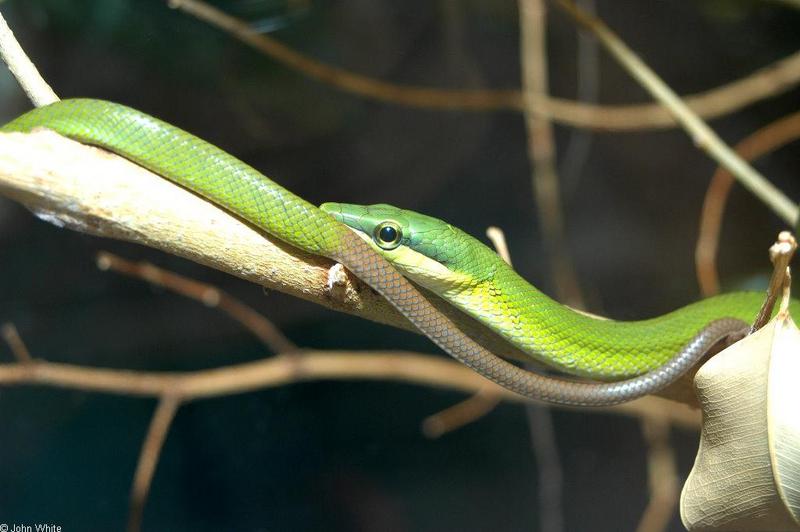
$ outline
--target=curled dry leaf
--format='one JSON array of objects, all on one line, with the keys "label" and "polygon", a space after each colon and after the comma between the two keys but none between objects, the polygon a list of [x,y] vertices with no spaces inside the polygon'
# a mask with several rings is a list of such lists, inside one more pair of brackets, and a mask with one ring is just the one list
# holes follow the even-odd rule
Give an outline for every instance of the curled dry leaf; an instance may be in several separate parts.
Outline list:
[{"label": "curled dry leaf", "polygon": [[769,531],[800,530],[800,331],[789,315],[781,312],[762,329],[715,356],[698,371],[695,384],[703,413],[701,440],[694,466],[684,486],[681,497],[681,518],[688,530],[728,530]]}]

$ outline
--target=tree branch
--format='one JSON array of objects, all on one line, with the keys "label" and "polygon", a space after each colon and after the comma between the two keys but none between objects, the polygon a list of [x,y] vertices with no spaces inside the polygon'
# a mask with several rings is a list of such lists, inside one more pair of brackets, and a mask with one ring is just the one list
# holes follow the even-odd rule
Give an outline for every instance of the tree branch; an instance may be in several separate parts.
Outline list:
[{"label": "tree branch", "polygon": [[2,15],[0,13],[0,57],[15,77],[23,90],[36,107],[59,101],[58,97],[40,74],[38,70],[25,53]]},{"label": "tree branch", "polygon": [[[521,112],[529,110],[563,124],[599,130],[632,130],[670,128],[677,126],[677,121],[660,104],[594,105],[540,94],[523,103],[523,94],[518,90],[439,89],[430,87],[395,84],[326,64],[293,49],[278,40],[255,31],[247,22],[234,17],[200,0],[168,0],[170,7],[179,9],[223,31],[285,66],[322,83],[359,96],[406,106],[443,110],[467,110],[476,111],[507,110]],[[800,83],[800,52],[796,52],[743,78],[705,92],[686,96],[685,103],[701,117],[708,119],[720,117],[762,100],[782,94]]]},{"label": "tree branch", "polygon": [[[730,192],[735,180],[732,174],[720,165],[713,175],[706,192],[701,211],[699,232],[695,252],[696,273],[701,292],[705,298],[720,292],[719,276],[717,270],[717,255],[724,212]],[[752,133],[733,148],[746,161],[753,161],[784,146],[800,138],[800,111],[783,117]]]},{"label": "tree branch", "polygon": [[[40,385],[104,393],[145,397],[178,396],[184,402],[201,399],[224,396],[277,387],[293,383],[323,380],[388,380],[469,393],[491,388],[491,393],[509,401],[524,402],[528,400],[489,381],[462,364],[440,357],[408,352],[371,352],[367,354],[347,351],[304,351],[221,368],[186,372],[156,372],[91,368],[34,359],[33,362],[0,364],[0,386],[21,385]],[[670,402],[654,397],[646,397],[621,405],[591,410],[638,416],[645,415],[658,415],[677,426],[694,429],[699,427],[700,417],[698,411],[686,405]]]},{"label": "tree branch", "polygon": [[181,403],[180,398],[172,395],[162,396],[154,413],[149,429],[142,446],[131,489],[129,508],[129,515],[127,528],[128,532],[138,532],[141,528],[144,509],[162,449],[167,437],[169,430]]},{"label": "tree branch", "polygon": [[137,278],[200,302],[209,307],[216,308],[238,322],[249,331],[274,353],[286,353],[299,350],[297,346],[286,337],[280,329],[258,312],[215,286],[197,281],[163,269],[146,262],[133,262],[107,252],[101,252],[97,258],[98,268],[111,271]]},{"label": "tree branch", "polygon": [[[379,295],[329,260],[299,251],[260,231],[196,195],[116,155],[69,140],[49,131],[36,131],[29,134],[9,133],[0,135],[0,193],[20,202],[41,218],[57,225],[96,235],[135,242],[186,258],[264,286],[340,311],[415,332],[412,325]],[[496,335],[433,295],[427,294],[437,307],[484,346],[501,356],[519,360],[531,360]]]},{"label": "tree branch", "polygon": [[695,145],[733,174],[740,183],[769,207],[789,225],[793,228],[798,220],[799,207],[779,189],[751,166],[733,150],[650,68],[606,25],[599,19],[588,14],[575,5],[574,0],[555,0],[556,4],[568,13],[579,26],[592,33],[625,70],[635,79],[657,100],[661,103],[690,136]]}]

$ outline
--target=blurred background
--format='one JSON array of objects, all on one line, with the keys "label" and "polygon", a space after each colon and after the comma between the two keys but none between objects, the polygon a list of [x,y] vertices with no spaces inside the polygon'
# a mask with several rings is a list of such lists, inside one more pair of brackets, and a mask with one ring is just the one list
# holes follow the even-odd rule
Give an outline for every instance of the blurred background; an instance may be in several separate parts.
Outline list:
[{"label": "blurred background", "polygon": [[[159,0],[4,0],[0,9],[25,49],[59,96],[105,98],[141,109],[214,142],[312,202],[390,203],[439,217],[481,238],[489,224],[504,228],[517,271],[550,294],[555,293],[534,200],[524,115],[514,111],[425,110],[361,98],[305,77]],[[421,419],[463,399],[463,394],[398,383],[342,381],[301,384],[188,404],[180,409],[164,447],[144,514],[144,530],[540,531],[538,471],[524,406],[505,404],[475,423],[433,441],[421,434]],[[0,196],[0,322],[14,322],[35,357],[90,366],[158,370],[195,370],[254,360],[269,355],[257,340],[221,313],[134,279],[96,270],[95,255],[102,250],[153,263],[225,289],[260,310],[300,346],[324,349],[404,349],[437,353],[424,338],[328,310],[141,246],[87,236],[42,222],[19,205]],[[679,130],[604,132],[555,126],[566,236],[560,246],[571,258],[589,310],[623,320],[662,314],[699,297],[693,259],[701,202],[715,165]],[[284,0],[231,0],[212,3],[264,33],[320,61],[386,81],[439,88],[518,89],[521,83],[518,4],[513,1],[440,0],[407,2]],[[155,404],[153,400],[33,387],[0,389],[0,523],[54,522],[69,530],[119,530],[125,527],[131,478]],[[596,12],[680,94],[704,91],[745,76],[800,49],[800,12],[781,2],[724,0],[619,2],[597,0]],[[645,446],[638,421],[627,417],[555,410],[553,417],[563,476],[564,530],[634,530],[648,499]],[[552,7],[546,24],[551,94],[565,98],[590,97],[609,104],[650,102],[647,94],[602,50],[580,49],[574,22]],[[783,225],[769,210],[738,186],[731,196],[721,239],[720,267],[724,289],[764,285],[769,269],[766,250]],[[798,91],[790,91],[711,122],[730,144],[772,121],[797,110]],[[757,166],[790,197],[798,198],[798,150],[790,146],[759,161]],[[5,122],[31,106],[4,67],[0,71],[0,119]],[[682,479],[691,468],[698,434],[677,429],[671,436]],[[11,352],[2,344],[0,361],[12,361]],[[667,530],[683,530],[676,514]]]}]

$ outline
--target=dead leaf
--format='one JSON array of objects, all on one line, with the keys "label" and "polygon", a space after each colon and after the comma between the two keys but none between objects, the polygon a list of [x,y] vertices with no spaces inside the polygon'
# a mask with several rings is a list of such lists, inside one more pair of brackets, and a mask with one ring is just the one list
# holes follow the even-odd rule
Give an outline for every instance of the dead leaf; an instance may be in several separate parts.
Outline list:
[{"label": "dead leaf", "polygon": [[701,440],[695,463],[681,494],[681,519],[688,530],[732,530],[767,531],[800,530],[800,332],[788,314],[780,313],[763,328],[710,359],[697,373],[695,385],[703,413]]}]

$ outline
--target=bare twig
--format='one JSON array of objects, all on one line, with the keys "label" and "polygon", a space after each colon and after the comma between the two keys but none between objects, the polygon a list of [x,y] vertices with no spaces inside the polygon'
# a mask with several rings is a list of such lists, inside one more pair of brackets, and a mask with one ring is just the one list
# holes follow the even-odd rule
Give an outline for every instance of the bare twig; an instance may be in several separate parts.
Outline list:
[{"label": "bare twig", "polygon": [[11,323],[4,323],[0,329],[0,334],[6,342],[14,355],[20,363],[26,364],[32,362],[33,360],[27,347],[20,336],[16,327]]},{"label": "bare twig", "polygon": [[[572,307],[583,308],[583,299],[567,245],[561,201],[561,187],[556,170],[556,149],[552,123],[548,117],[538,115],[533,111],[537,100],[545,100],[549,94],[547,69],[547,8],[544,0],[519,0],[520,56],[522,63],[522,85],[525,107],[525,123],[528,134],[528,157],[531,163],[531,176],[535,208],[541,228],[543,244],[550,268],[550,276],[559,300]],[[551,412],[547,406],[531,404],[525,407],[533,452],[539,474],[539,526],[543,532],[558,532],[564,528],[564,519],[561,504],[562,472]],[[511,264],[510,258],[505,261]]]},{"label": "bare twig", "polygon": [[[550,268],[550,275],[558,298],[570,307],[583,308],[583,300],[567,244],[565,231],[559,180],[556,169],[556,151],[553,127],[549,118],[534,113],[535,101],[549,98],[548,66],[546,43],[547,30],[546,17],[546,5],[544,0],[519,0],[520,50],[528,150],[535,207],[541,229],[543,244]],[[526,408],[532,450],[537,464],[538,476],[538,501],[540,529],[544,532],[559,532],[563,529],[562,490],[563,478],[551,411],[546,405],[528,404]]]},{"label": "bare twig", "polygon": [[[595,104],[598,100],[600,83],[599,52],[599,46],[596,39],[585,33],[579,33],[577,41],[576,66],[576,96],[578,103],[589,104]],[[569,133],[564,149],[560,151],[560,176],[565,198],[572,196],[576,189],[591,151],[594,135],[593,131],[574,127]],[[578,0],[579,6],[591,14],[595,14],[596,10],[595,0]]]},{"label": "bare twig", "polygon": [[785,271],[784,282],[782,292],[782,297],[781,302],[779,308],[779,314],[784,315],[788,313],[790,302],[791,304],[791,289],[792,279],[791,268],[787,266]]},{"label": "bare twig", "polygon": [[547,405],[527,404],[526,411],[532,451],[535,457],[538,472],[539,528],[542,532],[557,532],[564,529],[563,499],[563,474],[560,457],[552,415],[552,408]]},{"label": "bare twig", "polygon": [[426,437],[434,439],[472,423],[485,416],[496,408],[502,399],[493,388],[488,387],[480,389],[468,398],[424,419],[422,425],[422,430]]},{"label": "bare twig", "polygon": [[[438,357],[406,352],[372,352],[368,354],[344,351],[306,351],[295,355],[281,355],[253,362],[214,369],[189,372],[154,372],[89,368],[34,359],[30,364],[0,364],[0,386],[23,385],[49,386],[95,392],[145,397],[160,397],[166,394],[178,394],[186,401],[229,395],[282,386],[290,383],[320,380],[387,380],[470,393],[475,393],[486,387],[494,387],[493,392],[510,401],[525,402],[524,398],[491,383],[462,364]],[[654,397],[649,397],[614,407],[593,409],[598,412],[605,411],[639,416],[652,411],[666,400]],[[670,401],[669,420],[679,426],[694,428],[699,427],[699,414],[694,408]]]},{"label": "bare twig", "polygon": [[[229,15],[199,0],[170,0],[168,4],[218,28],[277,61],[305,75],[339,89],[361,96],[402,105],[439,109],[457,109],[481,111],[494,110],[509,110],[521,112],[525,109],[522,93],[517,90],[446,90],[389,83],[325,64],[298,52],[268,36],[257,32],[245,22]],[[685,97],[686,103],[702,117],[710,119],[728,114],[760,100],[778,95],[800,83],[800,51],[742,79],[700,94]],[[564,124],[600,130],[630,130],[672,127],[676,126],[676,120],[659,105],[598,106],[558,98],[542,97],[527,103],[536,113]]]},{"label": "bare twig", "polygon": [[798,206],[738,155],[695,113],[613,32],[600,20],[587,14],[581,10],[570,0],[556,0],[557,4],[573,17],[579,25],[593,33],[622,66],[655,98],[663,104],[690,136],[696,145],[727,169],[751,192],[769,207],[788,224],[794,227],[798,219]]},{"label": "bare twig", "polygon": [[196,281],[157,267],[147,262],[132,262],[107,252],[100,252],[97,257],[98,268],[142,279],[150,283],[163,287],[212,307],[218,308],[240,323],[275,353],[284,353],[297,350],[297,346],[286,337],[272,322],[256,311],[217,287]]},{"label": "bare twig", "polygon": [[[701,213],[699,234],[695,252],[696,271],[701,291],[705,297],[719,293],[720,287],[716,262],[724,210],[734,181],[733,177],[727,169],[718,167],[711,179],[705,196]],[[747,161],[753,161],[764,155],[772,152],[800,138],[800,111],[782,118],[756,131],[737,144],[734,149]]]},{"label": "bare twig", "polygon": [[197,0],[167,0],[170,7],[177,8],[221,29],[246,44],[290,68],[298,71],[309,77],[351,93],[404,105],[429,108],[478,110],[491,109],[511,109],[518,108],[520,104],[520,93],[515,90],[443,90],[417,86],[401,86],[351,72],[347,70],[322,63],[296,51],[270,36],[257,32],[246,22],[229,15],[204,2]]},{"label": "bare twig", "polygon": [[718,167],[711,180],[705,194],[701,211],[697,242],[695,248],[695,269],[701,294],[706,298],[720,293],[720,284],[717,266],[717,257],[724,211],[735,180],[731,174],[724,168]]},{"label": "bare twig", "polygon": [[[204,398],[248,392],[258,389],[275,387],[297,382],[324,379],[386,379],[475,393],[483,391],[493,398],[525,402],[524,398],[492,383],[460,364],[436,357],[407,353],[388,353],[358,354],[346,352],[307,352],[283,355],[255,362],[216,369],[177,373],[97,369],[37,360],[0,365],[0,385],[42,385],[124,395],[159,397],[160,401],[141,451],[132,486],[128,530],[139,531],[144,507],[160,453],[172,420],[180,403]],[[663,400],[651,397],[602,410],[636,416],[647,415],[660,409]],[[694,409],[682,405],[670,408],[669,421],[685,427],[695,428],[699,427],[699,417]]]},{"label": "bare twig", "polygon": [[751,328],[750,333],[753,333],[765,325],[770,319],[772,315],[775,303],[784,295],[784,291],[787,284],[788,270],[789,264],[797,249],[797,243],[793,235],[787,231],[783,231],[778,236],[777,240],[770,249],[770,258],[773,263],[773,271],[767,291],[767,295],[763,304]]},{"label": "bare twig", "polygon": [[163,395],[160,400],[154,414],[146,437],[142,446],[131,489],[128,524],[127,528],[128,532],[138,532],[141,528],[144,508],[159,458],[162,449],[172,422],[176,414],[181,402],[179,397],[171,395]]},{"label": "bare twig", "polygon": [[507,264],[511,265],[512,263],[510,253],[504,233],[501,228],[495,226],[491,226],[486,229],[486,234],[498,254]]},{"label": "bare twig", "polygon": [[1,13],[0,15],[0,57],[15,77],[23,90],[37,107],[49,104],[59,100],[57,95],[42,77],[35,66],[22,49]]},{"label": "bare twig", "polygon": [[567,250],[559,182],[556,172],[554,135],[551,122],[545,117],[541,117],[532,112],[535,100],[548,95],[548,82],[545,39],[546,35],[545,0],[520,0],[521,50],[524,95],[526,108],[525,115],[528,134],[528,152],[532,165],[532,180],[536,207],[543,239],[543,243],[550,267],[550,274],[558,297],[563,303],[576,308],[583,308],[583,302],[572,262]]},{"label": "bare twig", "polygon": [[[722,162],[736,168],[735,153],[732,162],[725,160],[731,151],[683,102],[600,21],[582,11],[572,2],[563,0],[557,2],[577,19],[579,23],[593,32],[630,73],[667,107],[679,123],[689,131],[696,143],[712,154],[722,158]],[[651,498],[640,522],[639,531],[658,531],[666,528],[677,501],[677,479],[674,456],[668,440],[669,425],[661,418],[643,418],[643,428],[647,436],[649,445],[648,460],[648,472],[651,482]],[[750,177],[751,187],[764,200],[772,200],[768,204],[779,212],[789,204],[789,213],[782,212],[791,224],[797,216],[797,208],[775,188],[744,163],[744,168],[738,168],[744,182]],[[539,419],[540,429],[534,434],[547,433],[547,424]]]},{"label": "bare twig", "polygon": [[[446,409],[429,416],[423,421],[422,428],[424,434],[430,438],[438,438],[449,432],[453,431],[474,422],[489,413],[501,402],[502,398],[493,393],[491,388],[480,389],[480,390],[466,399]],[[491,226],[487,229],[486,233],[498,253],[506,263],[511,264],[511,257],[503,231],[498,227]]]},{"label": "bare twig", "polygon": [[670,426],[663,417],[656,417],[644,416],[641,421],[642,430],[647,446],[647,460],[648,482],[650,493],[650,499],[637,527],[637,532],[660,532],[667,529],[673,514],[678,498],[679,485],[675,454],[669,442],[669,436]]}]

